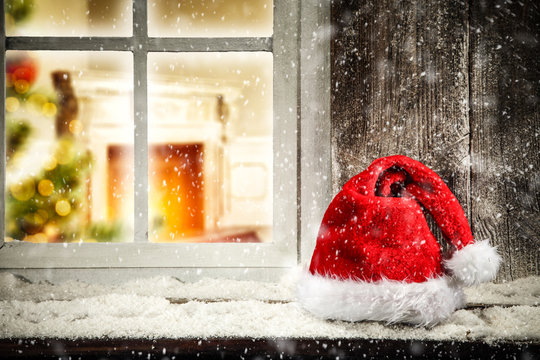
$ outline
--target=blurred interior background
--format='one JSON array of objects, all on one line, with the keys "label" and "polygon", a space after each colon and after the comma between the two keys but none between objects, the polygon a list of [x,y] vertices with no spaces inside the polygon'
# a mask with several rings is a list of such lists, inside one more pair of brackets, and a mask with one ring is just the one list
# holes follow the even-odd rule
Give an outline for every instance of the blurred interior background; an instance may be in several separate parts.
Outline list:
[{"label": "blurred interior background", "polygon": [[[6,62],[6,235],[8,241],[14,239],[36,242],[133,241],[135,188],[134,171],[133,57],[131,52],[92,51],[8,51]],[[264,52],[184,53],[148,53],[149,242],[253,242],[272,241],[272,54]],[[6,0],[6,36],[131,36],[133,27],[131,1]],[[149,37],[231,37],[272,36],[272,1],[164,1],[148,1],[149,21]]]}]

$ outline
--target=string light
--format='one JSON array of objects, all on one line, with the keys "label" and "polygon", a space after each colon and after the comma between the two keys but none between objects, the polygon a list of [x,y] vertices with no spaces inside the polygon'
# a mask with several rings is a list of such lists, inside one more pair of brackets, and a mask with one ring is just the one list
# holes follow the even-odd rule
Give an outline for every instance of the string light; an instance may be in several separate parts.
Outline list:
[{"label": "string light", "polygon": [[6,110],[9,112],[14,112],[18,110],[20,106],[20,104],[19,100],[15,97],[7,97],[6,100]]},{"label": "string light", "polygon": [[81,121],[77,120],[71,120],[69,124],[69,130],[72,134],[77,135],[81,133],[83,129],[83,126]]},{"label": "string light", "polygon": [[55,209],[56,213],[61,216],[67,216],[71,211],[71,206],[69,202],[67,200],[63,199],[56,202]]},{"label": "string light", "polygon": [[38,184],[38,191],[40,195],[44,196],[48,196],[52,194],[54,190],[54,184],[48,179],[42,179]]},{"label": "string light", "polygon": [[58,226],[53,222],[49,222],[44,228],[44,232],[49,239],[53,239],[57,237],[60,233],[60,230]]},{"label": "string light", "polygon": [[19,79],[14,82],[14,87],[16,92],[20,94],[24,94],[28,91],[30,87],[30,83],[27,81],[23,79]]},{"label": "string light", "polygon": [[57,161],[55,157],[53,156],[51,156],[44,164],[43,166],[45,170],[50,171],[55,169],[57,165]]},{"label": "string light", "polygon": [[35,192],[35,184],[32,178],[21,182],[16,183],[10,186],[10,191],[14,198],[20,201],[26,201],[30,199],[34,196]]},{"label": "string light", "polygon": [[51,117],[55,116],[57,112],[57,108],[55,104],[50,102],[47,102],[43,104],[42,108],[42,112],[45,116],[50,117]]}]

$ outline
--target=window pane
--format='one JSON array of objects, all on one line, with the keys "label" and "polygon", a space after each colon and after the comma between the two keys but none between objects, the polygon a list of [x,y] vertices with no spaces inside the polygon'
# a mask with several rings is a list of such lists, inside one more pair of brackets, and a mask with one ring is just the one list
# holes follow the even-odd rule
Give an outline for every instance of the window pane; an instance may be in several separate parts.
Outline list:
[{"label": "window pane", "polygon": [[126,0],[45,0],[5,0],[6,20],[6,35],[11,36],[130,36],[132,32],[132,0]]},{"label": "window pane", "polygon": [[271,241],[272,209],[272,54],[263,52],[243,53],[151,53],[148,60],[149,72],[149,216],[150,242],[250,242]]},{"label": "window pane", "polygon": [[273,0],[219,0],[211,1],[189,0],[185,1],[161,0],[149,0],[148,4],[149,24],[149,35],[156,37],[162,36],[169,37],[265,37],[273,36]]},{"label": "window pane", "polygon": [[132,57],[131,53],[110,52],[8,51],[6,62],[6,166],[5,228],[8,241],[13,239],[37,242],[131,241],[133,237],[133,172]]}]

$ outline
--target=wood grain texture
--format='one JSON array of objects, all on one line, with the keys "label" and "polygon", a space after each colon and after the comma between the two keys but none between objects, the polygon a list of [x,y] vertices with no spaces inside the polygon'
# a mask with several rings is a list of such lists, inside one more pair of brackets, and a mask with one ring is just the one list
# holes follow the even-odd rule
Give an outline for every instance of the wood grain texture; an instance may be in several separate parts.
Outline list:
[{"label": "wood grain texture", "polygon": [[0,339],[0,357],[8,359],[116,359],[249,359],[363,359],[474,359],[478,358],[505,359],[513,358],[532,359],[540,349],[540,345],[534,342],[526,343],[503,341],[492,343],[477,341],[454,341],[370,339],[279,338],[265,339],[258,338],[150,339],[104,339]]},{"label": "wood grain texture", "polygon": [[471,2],[471,58],[471,115],[472,197],[473,229],[477,238],[489,238],[499,247],[504,262],[499,274],[499,280],[509,280],[533,274],[540,275],[540,218],[539,214],[540,186],[539,130],[540,62],[539,58],[540,12],[538,2],[531,1],[517,2]]},{"label": "wood grain texture", "polygon": [[[540,197],[539,150],[540,48],[540,18],[539,3],[532,1],[515,2],[493,1],[373,1],[361,2],[334,1],[332,16],[335,32],[332,48],[332,157],[333,189],[334,195],[350,177],[363,170],[375,158],[399,153],[418,159],[438,173],[448,184],[464,208],[476,239],[489,238],[501,251],[504,263],[497,280],[503,281],[540,273]],[[440,240],[440,233],[431,220],[430,225]]]},{"label": "wood grain texture", "polygon": [[[469,209],[469,131],[468,108],[468,9],[466,4],[458,1],[372,1],[363,2],[334,1],[333,18],[336,34],[332,46],[332,120],[333,190],[335,194],[347,180],[364,169],[376,158],[396,154],[403,154],[419,160],[434,170],[444,179],[455,194],[467,213]],[[431,226],[439,238],[441,234],[435,226]]]}]

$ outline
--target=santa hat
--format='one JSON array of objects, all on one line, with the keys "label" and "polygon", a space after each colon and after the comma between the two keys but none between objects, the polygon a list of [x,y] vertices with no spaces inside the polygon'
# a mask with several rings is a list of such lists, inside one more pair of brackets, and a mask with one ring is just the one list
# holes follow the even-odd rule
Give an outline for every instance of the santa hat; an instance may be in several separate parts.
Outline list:
[{"label": "santa hat", "polygon": [[[366,320],[385,321],[389,323],[403,322],[421,325],[433,325],[448,317],[454,310],[464,305],[462,286],[468,286],[491,280],[495,277],[500,263],[500,257],[488,241],[475,242],[463,210],[455,197],[437,174],[419,162],[400,155],[376,159],[366,170],[349,180],[331,202],[323,218],[309,269],[304,271],[297,284],[298,299],[304,308],[321,318],[353,321]],[[440,246],[429,228],[423,213],[423,208],[429,212],[441,230],[450,247],[451,256],[443,261]]]}]

